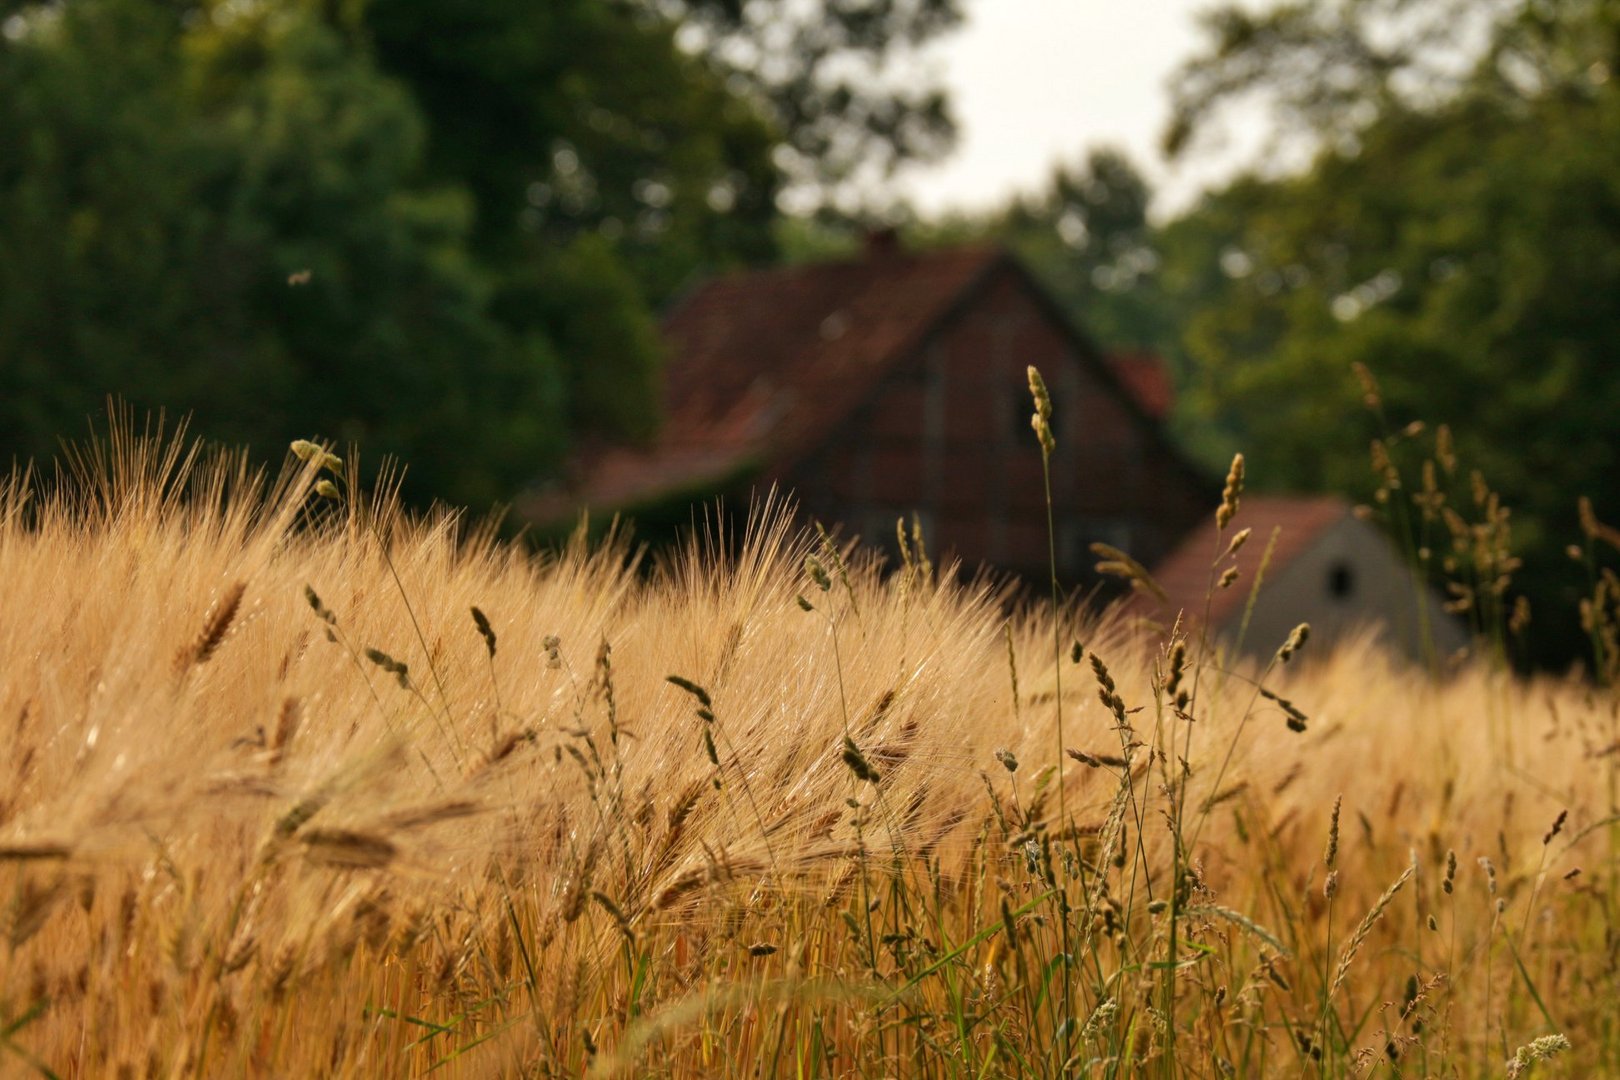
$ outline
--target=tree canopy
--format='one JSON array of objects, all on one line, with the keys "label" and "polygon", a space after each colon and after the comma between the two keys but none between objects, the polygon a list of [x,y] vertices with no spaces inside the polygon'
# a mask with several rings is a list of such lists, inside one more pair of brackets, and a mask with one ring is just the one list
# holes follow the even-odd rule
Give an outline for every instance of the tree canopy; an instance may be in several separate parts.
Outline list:
[{"label": "tree canopy", "polygon": [[[1620,5],[1607,0],[1457,6],[1446,0],[1344,0],[1329,5],[1285,4],[1259,14],[1233,7],[1212,14],[1212,47],[1186,71],[1172,144],[1188,139],[1230,95],[1257,90],[1301,123],[1320,148],[1312,168],[1297,176],[1243,178],[1165,229],[1161,240],[1191,376],[1185,409],[1249,453],[1254,483],[1294,489],[1330,488],[1370,495],[1378,481],[1367,467],[1369,442],[1417,420],[1450,423],[1460,457],[1502,491],[1528,562],[1518,581],[1550,625],[1573,624],[1573,600],[1585,581],[1563,552],[1580,534],[1576,499],[1589,495],[1600,519],[1620,519],[1620,493],[1610,480],[1620,459],[1620,337],[1620,81]],[[1381,381],[1382,425],[1358,408],[1365,391],[1349,373],[1362,363]],[[1571,638],[1545,626],[1535,637],[1553,658],[1573,651]],[[1389,32],[1403,22],[1428,28],[1410,39]]]},{"label": "tree canopy", "polygon": [[800,212],[824,209],[843,216],[862,207],[872,182],[890,176],[901,163],[936,159],[952,146],[956,130],[938,75],[916,61],[918,50],[962,22],[962,0],[639,0],[648,9],[674,15],[682,25],[681,41],[690,52],[700,53],[767,116],[783,138],[774,157],[785,178],[794,208]]},{"label": "tree canopy", "polygon": [[953,3],[824,5],[829,20],[803,41],[782,43],[752,5],[599,0],[452,2],[448,0],[73,0],[61,3],[0,4],[0,456],[47,456],[113,393],[139,406],[194,414],[197,432],[276,456],[292,437],[317,435],[406,461],[411,495],[487,505],[544,476],[579,436],[640,441],[656,431],[660,356],[655,312],[696,273],[774,259],[781,185],[817,181],[792,163],[822,145],[887,145],[897,160],[939,147],[950,132],[937,98],[877,84],[845,86],[837,71],[899,53],[954,21]]},{"label": "tree canopy", "polygon": [[[42,454],[99,410],[104,394],[121,394],[138,406],[197,412],[198,430],[271,454],[297,434],[317,433],[409,459],[417,490],[485,500],[559,451],[560,383],[557,360],[544,342],[523,339],[489,318],[490,280],[465,257],[472,207],[464,194],[416,179],[426,133],[406,94],[320,22],[290,10],[190,24],[173,5],[88,0],[16,15],[0,59],[0,243],[0,429],[11,454]],[[458,446],[482,467],[467,473],[430,447]]]}]

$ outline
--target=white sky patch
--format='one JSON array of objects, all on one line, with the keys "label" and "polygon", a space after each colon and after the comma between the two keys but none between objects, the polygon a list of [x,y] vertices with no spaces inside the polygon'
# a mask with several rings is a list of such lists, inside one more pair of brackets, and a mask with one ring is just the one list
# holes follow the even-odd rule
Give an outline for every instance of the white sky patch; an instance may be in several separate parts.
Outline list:
[{"label": "white sky patch", "polygon": [[896,185],[923,213],[986,209],[1017,192],[1039,190],[1057,163],[1080,161],[1092,146],[1109,145],[1125,150],[1157,191],[1156,212],[1164,216],[1185,208],[1206,187],[1232,175],[1235,163],[1252,159],[1269,131],[1268,116],[1258,108],[1222,118],[1226,138],[1217,133],[1190,160],[1170,165],[1160,154],[1159,141],[1169,119],[1168,80],[1177,67],[1203,44],[1195,17],[1211,0],[968,0],[964,27],[929,50],[945,78],[960,126],[959,147],[944,163],[908,168]]}]

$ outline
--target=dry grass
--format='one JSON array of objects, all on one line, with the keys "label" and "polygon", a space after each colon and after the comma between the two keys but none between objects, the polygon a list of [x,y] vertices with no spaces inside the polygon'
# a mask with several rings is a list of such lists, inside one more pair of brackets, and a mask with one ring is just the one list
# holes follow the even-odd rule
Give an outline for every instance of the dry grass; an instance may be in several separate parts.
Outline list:
[{"label": "dry grass", "polygon": [[[0,500],[0,1073],[70,1076],[769,1075],[1470,1075],[1502,1072],[1519,1046],[1533,1059],[1560,1033],[1574,1045],[1546,1066],[1579,1075],[1617,1069],[1616,700],[1577,683],[1515,681],[1483,662],[1435,682],[1362,643],[1276,668],[1258,695],[1251,665],[1229,673],[1197,640],[1174,650],[1156,636],[1035,608],[1006,625],[997,594],[915,567],[884,577],[869,557],[790,535],[769,511],[750,534],[638,574],[619,545],[540,561],[438,521],[407,522],[387,498],[318,497],[319,457],[274,484],[126,435],[60,487],[12,483]],[[1330,816],[1342,795],[1334,890],[1324,890]],[[1183,719],[1163,688],[1173,662],[1190,697]]]}]

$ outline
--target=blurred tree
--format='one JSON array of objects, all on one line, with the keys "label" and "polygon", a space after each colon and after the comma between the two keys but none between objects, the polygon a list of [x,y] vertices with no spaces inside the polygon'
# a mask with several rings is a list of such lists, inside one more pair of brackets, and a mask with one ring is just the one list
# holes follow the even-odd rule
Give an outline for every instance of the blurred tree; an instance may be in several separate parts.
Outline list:
[{"label": "blurred tree", "polygon": [[1103,148],[1090,153],[1081,167],[1059,167],[1039,195],[1014,201],[994,230],[1017,250],[1063,302],[1075,320],[1099,340],[1115,348],[1164,349],[1169,329],[1157,280],[1160,260],[1147,215],[1151,191],[1141,174],[1123,154]]},{"label": "blurred tree", "polygon": [[532,282],[531,263],[593,231],[625,262],[645,296],[656,304],[669,296],[697,267],[767,261],[775,255],[770,228],[776,216],[777,173],[770,156],[778,137],[750,101],[732,92],[710,67],[676,48],[677,24],[621,0],[486,0],[475,5],[431,0],[365,0],[339,9],[358,22],[352,33],[372,47],[382,68],[406,84],[429,123],[427,167],[438,180],[467,187],[476,202],[475,245],[481,259]]},{"label": "blurred tree", "polygon": [[689,53],[703,55],[712,68],[759,106],[781,139],[774,158],[788,180],[787,198],[795,211],[825,210],[844,217],[863,209],[867,191],[904,162],[935,160],[952,146],[956,130],[938,77],[917,62],[918,50],[962,23],[962,0],[632,0],[644,10],[669,16],[681,23],[680,42]]},{"label": "blurred tree", "polygon": [[430,177],[468,190],[474,202],[473,255],[494,283],[493,309],[502,326],[555,343],[565,369],[566,414],[571,432],[641,442],[657,429],[660,353],[653,311],[699,270],[772,260],[778,179],[770,155],[777,138],[752,103],[729,89],[714,70],[675,47],[676,23],[628,3],[597,0],[495,0],[471,5],[432,0],[362,0],[326,9],[328,19],[371,47],[382,67],[408,87],[430,126],[426,164]]},{"label": "blurred tree", "polygon": [[[1609,480],[1620,459],[1620,371],[1614,344],[1620,331],[1620,88],[1610,76],[1620,58],[1620,5],[1608,0],[1483,5],[1463,12],[1445,0],[1347,0],[1330,5],[1285,5],[1264,14],[1218,11],[1214,47],[1191,65],[1171,143],[1190,139],[1228,95],[1260,89],[1309,125],[1321,148],[1312,168],[1297,177],[1241,180],[1163,231],[1166,285],[1187,319],[1186,343],[1193,370],[1186,408],[1249,452],[1253,483],[1371,492],[1366,446],[1379,429],[1357,406],[1362,393],[1347,369],[1360,361],[1380,376],[1389,423],[1449,421],[1465,462],[1478,467],[1518,510],[1515,528],[1528,556],[1520,584],[1546,612],[1534,640],[1544,661],[1572,656],[1575,635],[1560,636],[1577,581],[1561,551],[1576,534],[1576,496],[1591,494],[1600,517],[1620,520],[1620,493]],[[1451,52],[1437,59],[1421,49],[1379,47],[1385,17],[1453,23]]]},{"label": "blurred tree", "polygon": [[458,192],[414,183],[424,132],[407,96],[323,24],[285,6],[220,7],[206,20],[188,19],[181,7],[136,0],[80,0],[71,5],[33,5],[7,19],[0,54],[0,356],[0,435],[7,455],[43,455],[100,409],[103,394],[121,393],[137,405],[196,412],[198,432],[250,446],[261,456],[279,457],[290,437],[317,433],[406,459],[413,493],[487,503],[529,478],[562,450],[562,380],[550,342],[500,325],[489,316],[489,281],[465,256],[471,206]]},{"label": "blurred tree", "polygon": [[1147,216],[1152,191],[1136,166],[1120,151],[1104,148],[1091,151],[1079,165],[1058,166],[1039,192],[1017,197],[989,214],[970,214],[914,224],[909,232],[914,242],[927,246],[992,241],[1006,244],[1016,251],[1077,324],[1102,345],[1112,350],[1145,350],[1172,357],[1179,343],[1176,324],[1160,283],[1161,263],[1156,233]]},{"label": "blurred tree", "polygon": [[1216,5],[1198,16],[1208,41],[1205,51],[1185,64],[1171,83],[1172,119],[1164,137],[1167,150],[1179,154],[1237,99],[1252,95],[1270,99],[1279,133],[1348,138],[1392,109],[1417,108],[1455,90],[1458,79],[1470,69],[1480,46],[1474,40],[1518,0],[1284,0],[1264,7],[1229,2]]},{"label": "blurred tree", "polygon": [[[637,284],[600,234],[588,233],[536,262],[534,294],[540,304],[539,312],[562,353],[586,361],[569,365],[567,389],[570,406],[578,416],[592,418],[596,425],[626,440],[645,441],[655,434],[660,420],[661,388],[657,329],[647,317]],[[591,362],[591,358],[610,356],[635,358],[638,363],[609,365]]]}]

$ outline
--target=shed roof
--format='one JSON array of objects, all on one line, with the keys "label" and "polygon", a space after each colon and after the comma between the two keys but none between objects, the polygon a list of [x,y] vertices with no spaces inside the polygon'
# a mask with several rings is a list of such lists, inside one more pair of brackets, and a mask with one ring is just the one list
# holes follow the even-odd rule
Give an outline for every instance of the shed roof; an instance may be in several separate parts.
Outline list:
[{"label": "shed roof", "polygon": [[[1273,578],[1352,512],[1349,502],[1338,496],[1245,495],[1240,501],[1238,514],[1224,533],[1218,535],[1212,510],[1205,526],[1193,530],[1151,573],[1169,598],[1160,613],[1172,618],[1179,612],[1201,621],[1205,612],[1205,600],[1222,570],[1234,564],[1240,571],[1239,579],[1228,589],[1216,589],[1209,597],[1209,624],[1219,626],[1242,609],[1274,530],[1277,539],[1266,568],[1266,577]],[[1245,528],[1253,532],[1234,560],[1223,560],[1215,570],[1211,568],[1232,537]],[[1133,609],[1146,613],[1156,602],[1139,594],[1132,602]]]}]

